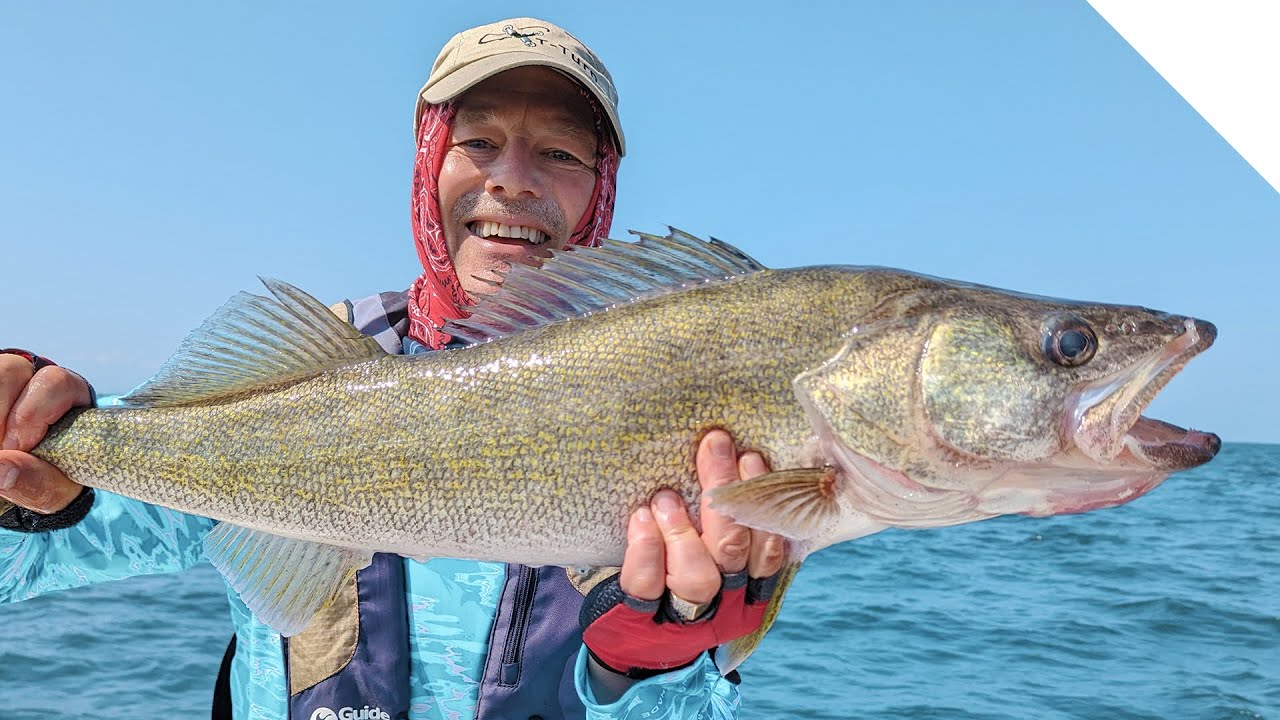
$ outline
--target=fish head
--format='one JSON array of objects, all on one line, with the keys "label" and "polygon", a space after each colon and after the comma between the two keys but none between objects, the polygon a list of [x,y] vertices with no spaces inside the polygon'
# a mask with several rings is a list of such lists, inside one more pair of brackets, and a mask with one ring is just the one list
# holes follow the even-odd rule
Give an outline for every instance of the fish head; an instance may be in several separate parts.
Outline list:
[{"label": "fish head", "polygon": [[840,352],[826,363],[796,378],[795,389],[816,431],[819,454],[838,470],[851,507],[888,526],[931,527],[1014,513],[1042,516],[1089,510],[1126,503],[1154,487],[1171,473],[1208,462],[1220,448],[1218,437],[1143,417],[1140,413],[1164,386],[1190,359],[1210,346],[1217,332],[1209,322],[1138,307],[1092,304],[1043,299],[955,282],[897,297],[852,331]]}]

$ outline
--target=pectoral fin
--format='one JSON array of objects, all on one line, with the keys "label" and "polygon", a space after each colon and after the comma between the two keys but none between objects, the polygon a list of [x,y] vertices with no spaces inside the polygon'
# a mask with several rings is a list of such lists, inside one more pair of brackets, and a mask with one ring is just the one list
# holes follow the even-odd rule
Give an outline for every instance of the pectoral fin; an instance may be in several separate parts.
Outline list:
[{"label": "pectoral fin", "polygon": [[794,540],[802,540],[814,537],[837,521],[839,513],[836,490],[837,476],[833,467],[781,470],[716,488],[710,491],[713,509],[729,516],[742,525],[782,535]]},{"label": "pectoral fin", "polygon": [[281,635],[290,636],[300,633],[309,623],[316,611],[330,603],[351,574],[371,563],[372,553],[271,535],[222,522],[206,536],[204,543],[205,554],[256,617]]}]

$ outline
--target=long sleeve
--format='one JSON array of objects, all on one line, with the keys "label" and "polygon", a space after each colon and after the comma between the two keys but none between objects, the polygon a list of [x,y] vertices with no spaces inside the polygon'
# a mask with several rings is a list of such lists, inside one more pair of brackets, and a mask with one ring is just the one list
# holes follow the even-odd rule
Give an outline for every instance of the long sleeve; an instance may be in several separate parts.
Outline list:
[{"label": "long sleeve", "polygon": [[176,571],[193,566],[202,558],[202,537],[213,525],[213,521],[144,503],[107,492],[97,491],[93,507],[85,518],[72,527],[43,533],[26,533],[0,529],[0,602],[17,602],[48,592],[133,576]]},{"label": "long sleeve", "polygon": [[591,692],[587,676],[587,660],[589,656],[584,645],[579,654],[575,670],[576,688],[587,710],[586,717],[590,720],[714,720],[735,720],[738,716],[740,698],[736,687],[721,676],[708,654],[704,654],[689,667],[674,671],[638,682],[615,702],[607,705],[597,703]]}]

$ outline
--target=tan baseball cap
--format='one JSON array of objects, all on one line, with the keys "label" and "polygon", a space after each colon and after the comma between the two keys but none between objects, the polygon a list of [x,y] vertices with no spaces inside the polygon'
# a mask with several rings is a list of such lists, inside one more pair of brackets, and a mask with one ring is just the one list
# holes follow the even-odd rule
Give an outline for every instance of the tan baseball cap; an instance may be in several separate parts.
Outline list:
[{"label": "tan baseball cap", "polygon": [[415,138],[424,103],[437,104],[456,97],[480,82],[504,71],[523,66],[540,65],[553,68],[575,80],[595,96],[608,118],[620,155],[625,155],[625,142],[617,112],[618,98],[611,76],[597,56],[584,44],[565,30],[549,22],[526,17],[508,19],[470,29],[454,35],[438,55],[427,81],[420,92],[414,122]]}]

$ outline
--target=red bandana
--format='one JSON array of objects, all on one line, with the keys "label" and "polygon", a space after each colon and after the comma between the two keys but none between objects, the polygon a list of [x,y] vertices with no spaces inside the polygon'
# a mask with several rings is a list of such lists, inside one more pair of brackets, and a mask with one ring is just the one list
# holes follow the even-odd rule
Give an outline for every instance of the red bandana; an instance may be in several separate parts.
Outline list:
[{"label": "red bandana", "polygon": [[[466,316],[463,307],[473,304],[463,289],[449,257],[444,235],[438,189],[438,178],[449,144],[455,103],[451,101],[438,105],[425,105],[420,123],[412,191],[412,221],[416,249],[424,271],[408,290],[409,336],[432,349],[440,349],[449,342],[450,336],[439,329],[449,320]],[[597,137],[599,141],[596,170],[597,178],[591,201],[570,237],[569,245],[598,246],[607,235],[611,224],[615,197],[618,154],[608,127],[593,96],[579,88],[595,111]]]}]

